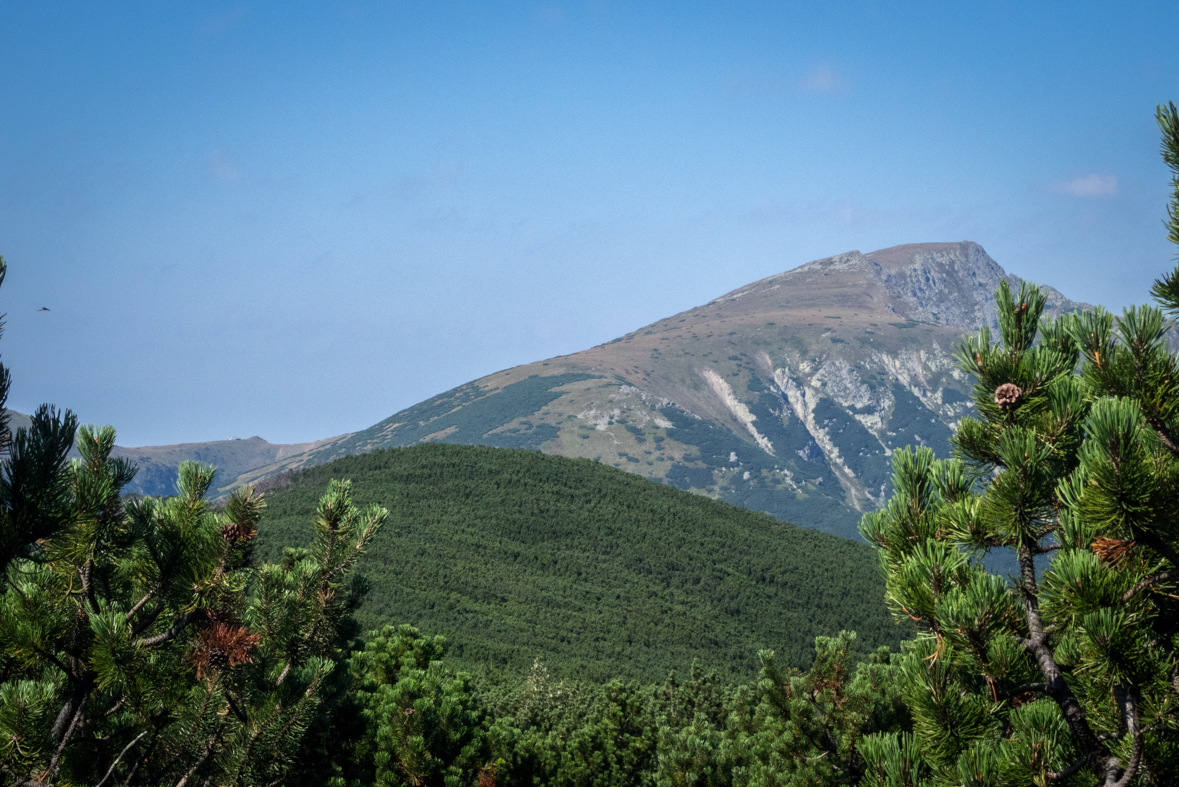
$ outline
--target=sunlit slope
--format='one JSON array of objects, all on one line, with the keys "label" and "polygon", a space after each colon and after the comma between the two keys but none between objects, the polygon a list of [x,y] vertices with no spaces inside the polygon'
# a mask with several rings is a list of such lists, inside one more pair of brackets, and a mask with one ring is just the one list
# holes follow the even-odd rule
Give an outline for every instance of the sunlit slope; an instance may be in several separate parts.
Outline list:
[{"label": "sunlit slope", "polygon": [[[964,242],[900,246],[867,254],[852,252],[811,263],[763,280],[589,350],[495,373],[425,401],[344,439],[238,477],[238,484],[283,470],[384,447],[443,442],[529,448],[564,456],[592,458],[639,475],[769,513],[787,521],[854,538],[860,513],[878,506],[888,492],[891,450],[910,444],[926,444],[945,456],[953,426],[971,407],[969,378],[952,366],[953,345],[980,324],[994,324],[993,290],[1008,276],[976,243]],[[1049,289],[1049,314],[1084,307]]]},{"label": "sunlit slope", "polygon": [[450,445],[426,445],[353,456],[295,473],[291,486],[271,491],[258,542],[261,556],[276,560],[282,545],[307,542],[315,505],[331,478],[351,478],[356,502],[386,506],[392,515],[360,566],[373,585],[362,616],[367,624],[407,622],[449,638],[454,659],[472,666],[487,663],[526,668],[539,658],[560,674],[597,679],[624,676],[661,680],[669,669],[687,669],[693,658],[731,678],[749,679],[759,648],[773,648],[787,664],[803,665],[810,656],[813,637],[854,628],[864,649],[897,642],[905,632],[891,622],[884,607],[882,580],[874,553],[869,547],[648,481],[601,464],[526,451]]}]

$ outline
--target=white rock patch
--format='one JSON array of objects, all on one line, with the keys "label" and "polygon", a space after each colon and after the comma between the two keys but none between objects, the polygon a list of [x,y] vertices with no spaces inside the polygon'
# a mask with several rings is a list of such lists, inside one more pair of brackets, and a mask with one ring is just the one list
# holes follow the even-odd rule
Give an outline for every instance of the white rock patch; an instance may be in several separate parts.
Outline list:
[{"label": "white rock patch", "polygon": [[844,359],[838,358],[821,367],[811,380],[811,385],[822,386],[829,397],[845,407],[863,408],[873,404],[871,389],[864,383],[857,372]]},{"label": "white rock patch", "polygon": [[[845,464],[839,450],[834,444],[827,430],[818,423],[814,415],[814,410],[820,397],[817,391],[808,389],[798,383],[790,373],[789,368],[785,366],[773,370],[773,378],[781,393],[786,399],[794,413],[805,426],[825,456],[847,496],[849,503],[859,510],[864,510],[864,495],[860,493],[855,482],[856,474]],[[769,355],[762,357],[763,363],[770,365]],[[822,483],[818,480],[814,483]]]},{"label": "white rock patch", "polygon": [[745,404],[738,400],[727,382],[711,369],[703,369],[701,374],[712,390],[722,401],[737,420],[741,422],[753,437],[759,446],[767,453],[772,456],[774,455],[774,448],[768,439],[759,433],[753,423],[756,419]]}]

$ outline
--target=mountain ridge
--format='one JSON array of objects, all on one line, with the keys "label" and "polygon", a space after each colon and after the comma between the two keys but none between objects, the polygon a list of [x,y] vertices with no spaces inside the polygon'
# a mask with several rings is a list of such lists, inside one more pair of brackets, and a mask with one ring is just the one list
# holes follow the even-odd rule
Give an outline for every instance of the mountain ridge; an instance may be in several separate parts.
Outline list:
[{"label": "mountain ridge", "polygon": [[[952,365],[952,348],[965,332],[985,323],[997,328],[992,294],[1001,281],[1019,284],[975,242],[899,245],[865,254],[855,250],[815,261],[765,278],[591,348],[493,373],[407,408],[374,425],[304,453],[240,474],[233,484],[255,482],[280,472],[372,450],[430,441],[538,449],[548,453],[596,459],[663,482],[773,514],[779,518],[854,538],[859,514],[882,503],[888,493],[890,451],[910,443],[927,444],[946,456],[951,430],[970,409],[970,380]],[[1047,286],[1048,315],[1090,308]]]}]

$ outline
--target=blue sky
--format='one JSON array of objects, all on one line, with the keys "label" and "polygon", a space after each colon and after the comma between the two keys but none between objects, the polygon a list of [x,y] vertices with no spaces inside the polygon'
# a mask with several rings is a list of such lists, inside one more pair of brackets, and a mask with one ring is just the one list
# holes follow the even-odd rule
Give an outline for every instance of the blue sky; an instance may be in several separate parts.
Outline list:
[{"label": "blue sky", "polygon": [[1152,113],[1157,102],[1179,99],[1179,4],[874,2],[570,3],[29,3],[0,0],[0,252],[10,265],[0,304],[9,317],[0,349],[15,378],[9,406],[27,412],[43,400],[74,409],[84,422],[113,423],[126,446],[261,435],[274,442],[306,441],[360,429],[426,397],[502,368],[589,347],[758,279],[834,253],[926,241],[977,240],[1007,270],[1112,309],[1147,300],[1150,281],[1174,263],[1161,223],[1169,189]]}]

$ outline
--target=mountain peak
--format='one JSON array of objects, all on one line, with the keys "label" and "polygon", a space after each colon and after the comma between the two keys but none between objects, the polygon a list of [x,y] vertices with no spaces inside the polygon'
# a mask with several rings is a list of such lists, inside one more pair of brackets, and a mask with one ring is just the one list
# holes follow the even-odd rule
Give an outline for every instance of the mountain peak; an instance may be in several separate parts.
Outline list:
[{"label": "mountain peak", "polygon": [[886,248],[868,253],[865,257],[871,262],[881,267],[891,269],[908,267],[918,260],[927,260],[933,263],[953,267],[963,264],[975,264],[984,260],[986,264],[1002,272],[1002,268],[990,257],[980,245],[972,241],[941,242],[906,244]]},{"label": "mountain peak", "polygon": [[[1009,274],[976,242],[964,241],[953,243],[906,244],[876,251],[864,256],[873,265],[879,282],[894,301],[895,311],[913,320],[969,330],[985,324],[997,330],[998,326],[993,294],[1003,280],[1018,291],[1020,277]],[[1048,297],[1046,312],[1050,315],[1091,308],[1088,304],[1070,301],[1052,287],[1042,286]]]},{"label": "mountain peak", "polygon": [[[583,351],[501,371],[419,403],[349,437],[239,476],[239,482],[253,481],[287,467],[305,466],[378,448],[435,441],[526,448],[601,461],[664,482],[760,510],[797,523],[855,537],[858,516],[887,500],[892,451],[910,444],[928,445],[940,456],[948,455],[951,430],[972,409],[972,380],[953,362],[952,351],[964,332],[995,322],[994,291],[1002,281],[1019,286],[976,242],[906,244],[866,253],[855,250],[818,260],[736,289],[721,297]],[[1083,307],[1047,287],[1049,315]]]},{"label": "mountain peak", "polygon": [[[734,312],[775,308],[794,312],[818,309],[865,310],[881,309],[913,321],[969,330],[984,324],[997,328],[993,294],[1003,280],[1018,289],[1019,278],[1009,274],[976,242],[962,241],[897,245],[865,254],[857,250],[816,260],[734,290],[699,308],[727,307]],[[1092,307],[1067,299],[1052,287],[1042,287],[1048,295],[1048,314],[1054,314]]]}]

